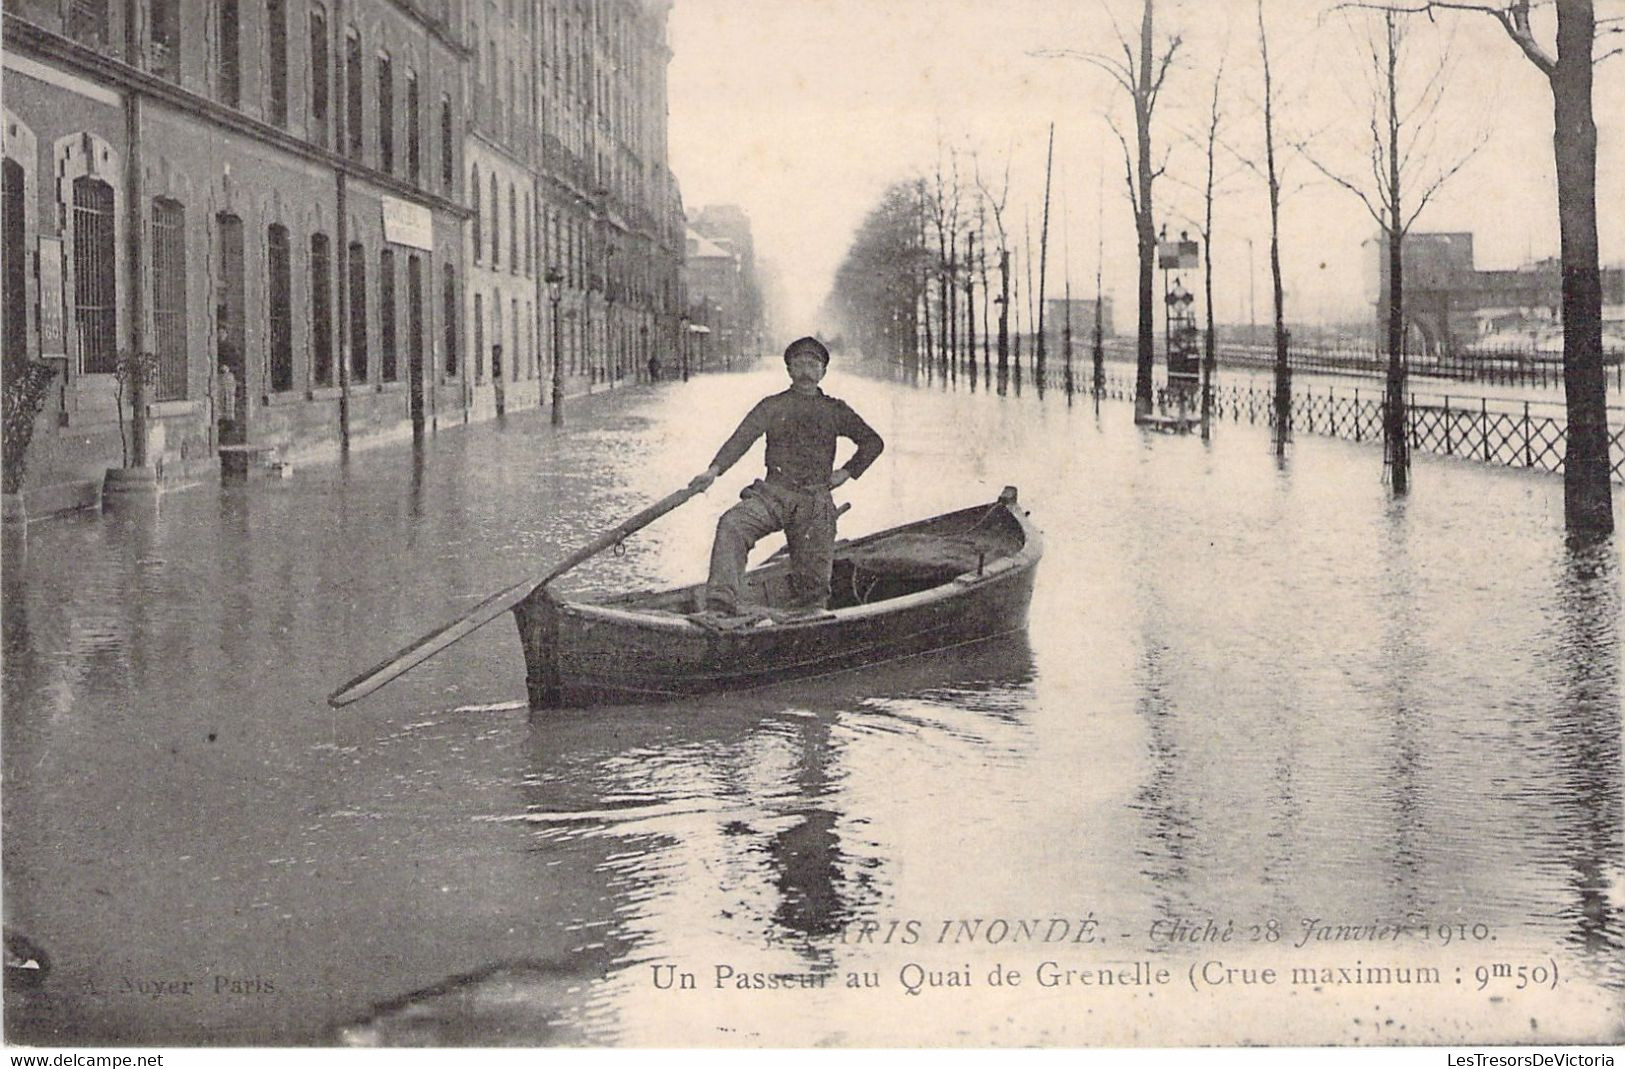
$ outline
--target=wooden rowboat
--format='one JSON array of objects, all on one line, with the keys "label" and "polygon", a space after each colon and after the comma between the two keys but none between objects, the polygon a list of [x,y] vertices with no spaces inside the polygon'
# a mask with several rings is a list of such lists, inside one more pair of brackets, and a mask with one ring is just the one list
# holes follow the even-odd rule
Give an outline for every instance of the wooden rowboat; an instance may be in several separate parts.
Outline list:
[{"label": "wooden rowboat", "polygon": [[513,608],[526,658],[528,697],[533,708],[639,703],[717,691],[744,689],[842,671],[982,640],[1024,628],[1042,547],[1040,534],[1018,502],[1015,487],[1007,487],[995,502],[942,515],[837,544],[830,610],[797,619],[772,612],[788,603],[788,560],[781,553],[746,575],[747,600],[765,610],[763,618],[720,626],[693,618],[703,586],[626,594],[594,600],[574,600],[541,584]]}]

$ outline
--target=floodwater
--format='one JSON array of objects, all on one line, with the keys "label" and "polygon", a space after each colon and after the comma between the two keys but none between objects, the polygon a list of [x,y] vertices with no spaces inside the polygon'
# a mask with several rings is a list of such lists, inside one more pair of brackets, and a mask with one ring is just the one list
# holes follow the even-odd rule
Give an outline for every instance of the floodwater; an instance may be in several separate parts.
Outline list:
[{"label": "floodwater", "polygon": [[[754,400],[783,383],[774,367],[570,402],[562,435],[537,412],[301,468],[289,479],[171,492],[157,503],[39,523],[6,547],[4,599],[5,922],[49,955],[43,984],[8,987],[6,1032],[13,1041],[151,1043],[742,1045],[1550,1042],[1620,1039],[1625,1000],[1619,543],[1565,545],[1558,478],[1419,455],[1409,500],[1391,500],[1373,447],[1304,436],[1279,465],[1262,430],[1221,424],[1212,443],[1136,432],[1129,406],[830,377],[889,443],[870,474],[840,491],[847,535],[990,499],[1013,483],[1047,536],[1027,635],[807,684],[663,706],[529,713],[514,627],[502,618],[358,704],[333,711],[323,696],[366,666],[688,481]],[[760,467],[759,450],[697,500],[560,581],[578,591],[698,580],[715,517]]]}]

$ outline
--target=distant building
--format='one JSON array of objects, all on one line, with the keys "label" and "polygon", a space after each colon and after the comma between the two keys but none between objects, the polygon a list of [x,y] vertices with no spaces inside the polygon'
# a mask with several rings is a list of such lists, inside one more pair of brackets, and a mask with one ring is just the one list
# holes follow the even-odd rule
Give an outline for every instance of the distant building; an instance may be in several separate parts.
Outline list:
[{"label": "distant building", "polygon": [[684,284],[689,304],[689,316],[693,326],[706,328],[705,350],[693,354],[693,359],[723,358],[731,362],[738,342],[743,304],[743,276],[741,260],[727,240],[711,240],[690,229],[687,235],[684,268]]},{"label": "distant building", "polygon": [[583,379],[634,376],[652,353],[674,349],[682,310],[683,205],[667,156],[668,0],[274,0],[251,4],[234,0],[7,0],[4,18],[4,358],[47,361],[58,373],[27,458],[28,503],[91,500],[106,468],[122,458],[114,369],[124,351],[155,353],[160,376],[148,396],[150,458],[168,481],[216,468],[222,444],[314,453],[518,407],[542,404],[553,364],[546,273],[562,272],[562,370]]},{"label": "distant building", "polygon": [[709,352],[730,364],[737,358],[754,358],[761,350],[763,327],[763,305],[761,285],[757,274],[752,229],[748,216],[735,205],[708,205],[692,217],[687,237],[684,270],[691,322],[710,327]]},{"label": "distant building", "polygon": [[[1440,352],[1478,345],[1540,345],[1542,338],[1561,328],[1561,264],[1555,259],[1542,260],[1510,270],[1478,270],[1474,263],[1473,235],[1464,231],[1407,234],[1401,247],[1404,318],[1411,341],[1419,351]],[[1625,267],[1613,266],[1601,270],[1605,322],[1625,321]],[[1376,240],[1376,337],[1383,338],[1387,322],[1388,253],[1386,239]]]}]

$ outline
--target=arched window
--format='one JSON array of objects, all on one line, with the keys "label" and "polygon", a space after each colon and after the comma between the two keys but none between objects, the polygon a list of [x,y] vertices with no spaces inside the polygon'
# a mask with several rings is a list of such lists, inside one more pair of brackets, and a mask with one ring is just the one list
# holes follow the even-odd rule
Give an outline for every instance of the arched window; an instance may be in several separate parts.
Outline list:
[{"label": "arched window", "polygon": [[78,329],[82,370],[88,373],[112,373],[117,359],[114,194],[111,186],[97,178],[83,175],[73,181],[74,261],[74,296],[75,322]]},{"label": "arched window", "polygon": [[501,298],[500,293],[494,293],[492,300],[492,334],[491,338],[492,354],[491,372],[493,380],[502,378],[504,373],[504,333]]},{"label": "arched window", "polygon": [[286,126],[288,117],[287,70],[288,49],[287,44],[287,27],[285,0],[267,0],[267,72],[269,95],[269,121],[280,126]]},{"label": "arched window", "polygon": [[3,163],[3,266],[5,320],[4,341],[4,355],[8,364],[13,359],[20,360],[30,355],[28,344],[25,177],[23,167],[16,161],[7,157]]},{"label": "arched window", "polygon": [[473,300],[473,346],[475,383],[483,382],[484,376],[484,307],[482,294],[475,293]]},{"label": "arched window", "polygon": [[331,386],[333,378],[333,335],[330,240],[325,234],[315,233],[311,239],[312,375],[317,386]]},{"label": "arched window", "polygon": [[421,122],[418,78],[415,71],[408,70],[406,74],[407,169],[408,178],[415,186],[420,180],[420,170]]},{"label": "arched window", "polygon": [[160,361],[157,400],[182,400],[187,394],[187,279],[184,207],[177,201],[160,198],[153,202],[152,226],[153,244],[153,317],[156,352]]},{"label": "arched window", "polygon": [[272,224],[267,231],[270,347],[270,390],[277,393],[289,391],[293,386],[292,323],[291,306],[291,255],[288,229],[278,224]]},{"label": "arched window", "polygon": [[449,266],[445,269],[443,302],[444,306],[444,372],[448,377],[456,376],[459,371],[459,335],[458,331],[459,307],[454,269]]},{"label": "arched window", "polygon": [[499,197],[500,191],[497,177],[494,172],[490,177],[490,197],[492,216],[490,229],[491,233],[491,247],[490,264],[493,269],[497,268],[500,263],[501,240],[500,235],[500,202]]},{"label": "arched window", "polygon": [[109,6],[107,0],[74,0],[68,5],[67,36],[92,47],[101,48],[110,43],[109,20]]},{"label": "arched window", "polygon": [[379,168],[388,173],[393,173],[394,157],[394,116],[393,112],[394,92],[392,59],[387,52],[380,52],[377,59],[378,103]]},{"label": "arched window", "polygon": [[397,381],[396,324],[396,293],[394,255],[392,250],[386,248],[380,251],[379,277],[380,297],[379,311],[380,323],[380,381],[389,382]]},{"label": "arched window", "polygon": [[452,110],[449,95],[443,93],[441,103],[440,127],[441,147],[441,175],[444,193],[451,197],[455,171],[455,144],[454,140]]},{"label": "arched window", "polygon": [[368,341],[365,272],[366,268],[364,247],[359,243],[351,243],[348,251],[350,342],[350,368],[352,381],[366,383],[368,374]]},{"label": "arched window", "polygon": [[216,90],[221,102],[230,107],[240,107],[241,97],[240,56],[240,26],[238,0],[218,0],[217,19],[218,40],[216,44]]},{"label": "arched window", "polygon": [[330,79],[328,34],[323,10],[319,6],[312,9],[309,16],[311,77],[310,94],[310,115],[313,140],[324,147],[328,144]]},{"label": "arched window", "polygon": [[470,190],[472,213],[471,219],[473,256],[476,263],[481,261],[484,247],[483,232],[483,216],[481,184],[477,163],[471,170]]},{"label": "arched window", "polygon": [[346,30],[345,38],[346,144],[348,156],[358,162],[364,158],[364,77],[362,67],[362,49],[359,33],[353,26]]},{"label": "arched window", "polygon": [[152,0],[148,22],[149,26],[149,69],[153,74],[171,81],[179,81],[179,0]]}]

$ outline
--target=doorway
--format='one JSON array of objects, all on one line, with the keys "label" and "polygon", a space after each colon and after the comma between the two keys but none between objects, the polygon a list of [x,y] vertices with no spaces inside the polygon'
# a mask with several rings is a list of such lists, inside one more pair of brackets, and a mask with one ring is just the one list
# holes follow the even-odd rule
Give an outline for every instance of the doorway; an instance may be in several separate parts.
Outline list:
[{"label": "doorway", "polygon": [[219,298],[216,305],[215,346],[217,384],[216,409],[221,445],[241,445],[248,441],[249,403],[250,394],[245,350],[246,342],[244,288],[244,251],[242,221],[234,215],[222,213],[216,216],[221,270]]}]

